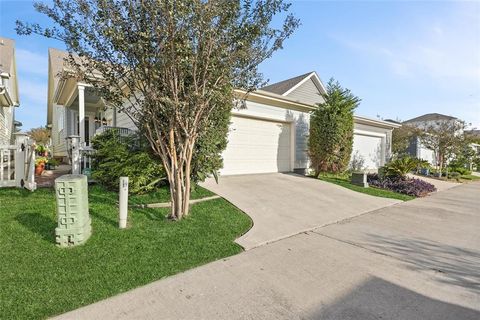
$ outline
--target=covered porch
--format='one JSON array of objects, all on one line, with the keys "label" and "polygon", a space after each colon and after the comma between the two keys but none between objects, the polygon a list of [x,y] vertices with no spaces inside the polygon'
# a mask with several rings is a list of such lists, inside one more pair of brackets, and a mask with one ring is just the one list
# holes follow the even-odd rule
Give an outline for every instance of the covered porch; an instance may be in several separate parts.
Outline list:
[{"label": "covered porch", "polygon": [[[99,96],[94,87],[83,82],[77,82],[74,78],[70,78],[63,81],[57,88],[55,99],[56,104],[64,107],[63,113],[65,118],[63,119],[64,125],[63,129],[65,137],[76,135],[80,136],[80,146],[90,146],[93,137],[98,134],[110,128],[117,128],[117,112],[110,106]],[[118,128],[126,133],[131,130],[127,128]]]}]

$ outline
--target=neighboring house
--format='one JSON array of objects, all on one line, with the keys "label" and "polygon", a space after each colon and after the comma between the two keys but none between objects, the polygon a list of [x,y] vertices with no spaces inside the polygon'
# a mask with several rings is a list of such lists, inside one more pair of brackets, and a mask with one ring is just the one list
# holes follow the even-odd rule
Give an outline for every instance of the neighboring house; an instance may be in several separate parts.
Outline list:
[{"label": "neighboring house", "polygon": [[0,145],[8,145],[13,143],[13,133],[15,133],[15,126],[20,123],[14,120],[15,107],[19,106],[18,82],[16,69],[15,52],[15,44],[14,40],[0,37]]},{"label": "neighboring house", "polygon": [[[320,93],[325,93],[325,88],[315,72],[313,72],[267,86],[248,95],[245,108],[232,110],[232,115],[227,147],[223,154],[224,166],[220,173],[224,175],[282,172],[304,172],[309,166],[307,151],[307,139],[309,128],[309,118],[315,104],[323,101]],[[120,127],[130,130],[135,130],[135,126],[125,114],[117,112],[107,105],[85,83],[77,83],[74,77],[66,77],[69,71],[63,65],[63,59],[68,53],[54,49],[49,49],[49,58],[48,125],[52,127],[53,156],[66,156],[65,138],[71,134],[81,135],[81,141],[87,145],[96,132],[101,132],[105,126]],[[374,169],[384,164],[390,153],[391,131],[400,125],[356,116],[355,121],[355,134],[354,149],[359,151],[364,156],[369,169]],[[235,90],[239,97],[244,95],[243,91]],[[58,74],[64,74],[62,79]]]},{"label": "neighboring house", "polygon": [[[459,119],[451,116],[435,113],[430,113],[410,119],[403,122],[403,125],[407,125],[421,130],[424,130],[431,126],[435,126],[443,122],[452,122],[459,121]],[[429,149],[422,144],[421,140],[418,136],[414,136],[411,140],[407,151],[409,155],[420,159],[427,160],[431,164],[435,166],[437,165],[437,161],[434,150]]]}]

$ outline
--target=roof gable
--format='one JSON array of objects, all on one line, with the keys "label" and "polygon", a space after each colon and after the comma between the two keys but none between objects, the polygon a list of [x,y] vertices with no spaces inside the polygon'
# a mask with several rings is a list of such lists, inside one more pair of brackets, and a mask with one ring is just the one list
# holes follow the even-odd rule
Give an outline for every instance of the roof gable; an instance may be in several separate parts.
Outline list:
[{"label": "roof gable", "polygon": [[325,94],[326,90],[321,80],[315,71],[314,71],[272,84],[262,88],[261,90],[270,92],[284,96],[288,96],[294,100],[309,104],[315,104],[324,101],[320,94]]},{"label": "roof gable", "polygon": [[304,74],[291,78],[275,83],[269,85],[262,88],[260,89],[262,90],[270,92],[281,95],[283,95],[298,84],[312,73],[313,72],[309,72],[309,73]]},{"label": "roof gable", "polygon": [[413,123],[417,122],[434,121],[444,121],[457,120],[457,118],[452,116],[445,115],[437,113],[428,113],[430,114],[426,114],[407,120],[402,123]]}]

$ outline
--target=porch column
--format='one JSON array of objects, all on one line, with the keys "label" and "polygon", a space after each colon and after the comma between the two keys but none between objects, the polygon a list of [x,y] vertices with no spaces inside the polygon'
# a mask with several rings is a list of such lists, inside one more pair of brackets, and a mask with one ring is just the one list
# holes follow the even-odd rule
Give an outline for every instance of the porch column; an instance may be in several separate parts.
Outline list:
[{"label": "porch column", "polygon": [[85,143],[85,113],[85,100],[84,96],[85,86],[81,84],[77,84],[78,89],[79,107],[79,126],[80,144],[83,146]]}]

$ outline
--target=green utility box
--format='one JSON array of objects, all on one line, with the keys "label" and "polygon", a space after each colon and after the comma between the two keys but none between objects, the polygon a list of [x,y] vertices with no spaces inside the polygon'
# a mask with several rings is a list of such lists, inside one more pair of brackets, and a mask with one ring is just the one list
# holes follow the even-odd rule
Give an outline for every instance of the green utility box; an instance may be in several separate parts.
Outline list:
[{"label": "green utility box", "polygon": [[58,226],[55,230],[57,246],[65,247],[79,245],[87,241],[91,234],[91,222],[88,209],[88,185],[86,176],[79,174],[70,174],[61,176],[55,180],[55,187],[57,203],[57,218]]}]

